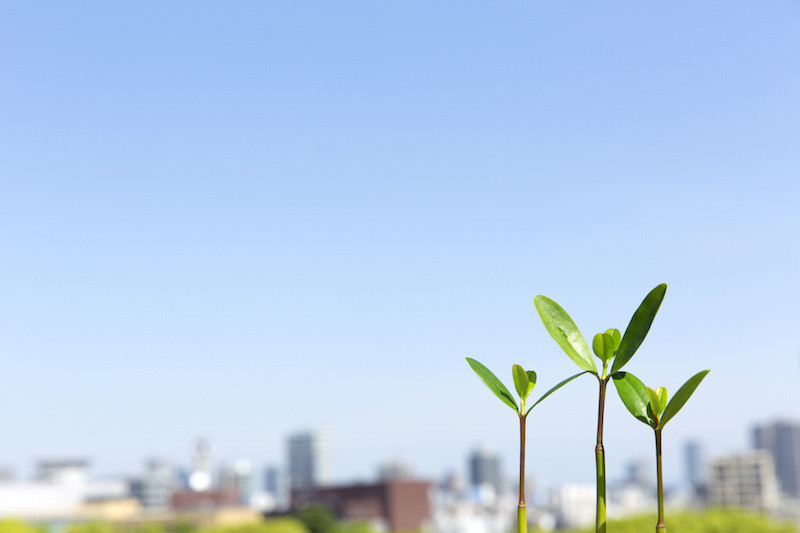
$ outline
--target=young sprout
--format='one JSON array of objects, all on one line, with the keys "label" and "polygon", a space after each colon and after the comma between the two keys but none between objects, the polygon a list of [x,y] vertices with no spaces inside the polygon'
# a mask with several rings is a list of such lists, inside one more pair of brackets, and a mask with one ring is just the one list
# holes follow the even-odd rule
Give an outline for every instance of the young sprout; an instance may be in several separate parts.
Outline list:
[{"label": "young sprout", "polygon": [[597,440],[595,449],[597,488],[596,517],[596,533],[606,533],[606,504],[605,459],[603,443],[603,429],[605,397],[608,380],[630,360],[645,338],[665,295],[666,284],[660,284],[647,295],[633,315],[624,334],[620,335],[619,330],[611,329],[595,335],[592,345],[594,353],[603,362],[602,373],[598,370],[589,347],[581,333],[571,318],[560,305],[548,297],[541,295],[534,297],[535,305],[545,327],[551,336],[567,355],[586,373],[591,373],[598,379],[599,385]]},{"label": "young sprout", "polygon": [[526,371],[519,365],[515,364],[512,368],[513,379],[516,391],[520,398],[519,406],[509,391],[497,377],[486,367],[475,359],[467,358],[467,362],[482,381],[500,400],[515,411],[519,417],[520,437],[519,503],[518,508],[518,533],[527,533],[527,527],[526,506],[524,489],[525,483],[525,454],[526,432],[526,420],[528,415],[533,408],[554,392],[581,374],[574,375],[562,381],[550,389],[526,410],[526,399],[533,390],[536,383],[537,377],[535,371]]},{"label": "young sprout", "polygon": [[619,372],[613,376],[615,386],[622,401],[634,417],[653,428],[655,435],[658,511],[658,521],[656,527],[656,533],[666,533],[666,527],[664,521],[662,466],[661,439],[662,430],[666,424],[686,403],[702,380],[708,374],[709,370],[704,370],[694,375],[680,388],[672,399],[667,403],[667,390],[661,386],[655,389],[648,388],[637,378],[629,372]]}]

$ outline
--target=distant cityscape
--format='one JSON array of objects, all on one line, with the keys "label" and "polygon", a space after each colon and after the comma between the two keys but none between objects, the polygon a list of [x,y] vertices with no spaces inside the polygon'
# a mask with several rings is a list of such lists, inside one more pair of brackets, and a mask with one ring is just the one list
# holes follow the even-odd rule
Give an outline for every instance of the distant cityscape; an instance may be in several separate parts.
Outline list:
[{"label": "distant cityscape", "polygon": [[[141,472],[126,477],[98,478],[92,477],[88,458],[65,458],[38,461],[34,479],[18,480],[8,471],[0,472],[0,516],[47,524],[91,520],[126,522],[172,519],[194,515],[215,523],[233,523],[259,520],[265,516],[285,516],[314,503],[328,507],[342,520],[365,520],[377,531],[425,530],[446,533],[503,533],[514,528],[517,491],[513,477],[506,476],[499,455],[487,447],[475,449],[464,460],[466,475],[454,472],[439,480],[419,479],[408,462],[390,461],[376,466],[376,479],[352,484],[335,484],[331,478],[330,432],[313,428],[286,436],[286,463],[257,471],[246,458],[214,467],[210,442],[198,438],[185,468],[156,458],[146,461]],[[734,454],[706,459],[701,443],[692,440],[684,444],[684,484],[666,490],[666,506],[698,509],[706,506],[749,509],[800,523],[800,422],[778,420],[758,424],[751,429],[751,448]],[[568,529],[593,524],[595,508],[595,488],[592,484],[570,483],[540,490],[529,487],[528,517],[531,524],[544,530]],[[656,504],[653,468],[648,461],[632,461],[623,479],[608,483],[608,509],[610,518],[653,512]]]}]

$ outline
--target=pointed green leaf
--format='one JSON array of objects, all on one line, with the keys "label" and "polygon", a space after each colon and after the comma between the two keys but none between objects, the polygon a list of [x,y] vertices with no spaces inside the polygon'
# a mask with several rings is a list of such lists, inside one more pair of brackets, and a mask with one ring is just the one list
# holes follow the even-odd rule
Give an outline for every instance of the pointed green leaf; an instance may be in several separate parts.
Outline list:
[{"label": "pointed green leaf", "polygon": [[666,406],[668,397],[667,389],[663,387],[659,387],[654,390],[659,395],[659,405],[662,407],[661,412],[663,412],[663,410]]},{"label": "pointed green leaf", "polygon": [[654,422],[648,413],[649,397],[645,385],[637,378],[632,374],[628,372],[619,372],[612,375],[615,387],[623,403],[632,415],[642,422],[652,427],[654,426]]},{"label": "pointed green leaf", "polygon": [[470,358],[466,358],[469,365],[487,387],[502,401],[516,412],[519,412],[519,409],[514,398],[505,386],[500,381],[489,369],[479,362]]},{"label": "pointed green leaf", "polygon": [[662,407],[660,403],[660,398],[658,393],[654,390],[648,387],[646,389],[648,396],[652,414],[657,418],[662,412]]},{"label": "pointed green leaf", "polygon": [[537,405],[554,392],[574,379],[582,375],[588,373],[592,373],[589,371],[585,371],[574,375],[560,382],[550,389],[540,398],[527,410],[526,415]]},{"label": "pointed green leaf", "polygon": [[618,329],[612,328],[606,331],[605,334],[611,335],[614,345],[614,352],[618,351],[621,341],[621,335]]},{"label": "pointed green leaf", "polygon": [[533,371],[526,371],[527,376],[529,381],[529,392],[532,391],[535,385],[537,380],[537,376],[535,372]]},{"label": "pointed green leaf", "polygon": [[597,374],[597,368],[593,359],[588,345],[573,321],[559,304],[543,295],[537,295],[534,300],[537,311],[547,331],[562,349],[578,366],[584,370]]},{"label": "pointed green leaf", "polygon": [[529,388],[529,382],[527,374],[523,368],[519,365],[515,364],[512,369],[513,378],[516,390],[519,396],[523,399],[527,397],[530,391]]},{"label": "pointed green leaf", "polygon": [[709,370],[704,370],[691,377],[675,394],[672,399],[667,405],[661,419],[660,427],[663,428],[670,419],[684,406],[704,377],[708,374]]},{"label": "pointed green leaf", "polygon": [[621,340],[611,371],[612,374],[620,370],[631,358],[642,343],[648,332],[664,297],[667,288],[666,284],[660,284],[652,290],[645,298],[635,312]]}]

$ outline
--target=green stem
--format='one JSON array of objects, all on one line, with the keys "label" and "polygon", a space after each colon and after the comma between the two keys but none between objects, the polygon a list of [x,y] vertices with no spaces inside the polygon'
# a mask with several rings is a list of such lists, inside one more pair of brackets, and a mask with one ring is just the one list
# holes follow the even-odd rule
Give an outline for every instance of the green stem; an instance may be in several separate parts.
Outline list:
[{"label": "green stem", "polygon": [[520,459],[519,490],[518,521],[518,533],[527,533],[527,520],[526,513],[525,490],[525,456],[526,434],[526,415],[520,412]]},{"label": "green stem", "polygon": [[664,505],[663,488],[662,465],[661,429],[659,427],[655,432],[656,461],[657,471],[657,488],[658,510],[658,522],[656,526],[656,533],[662,533],[666,532],[666,527],[664,521]]},{"label": "green stem", "polygon": [[598,420],[597,443],[595,452],[596,456],[597,488],[596,529],[596,533],[606,533],[606,491],[605,468],[605,460],[603,440],[604,407],[607,379],[600,379],[598,415]]}]

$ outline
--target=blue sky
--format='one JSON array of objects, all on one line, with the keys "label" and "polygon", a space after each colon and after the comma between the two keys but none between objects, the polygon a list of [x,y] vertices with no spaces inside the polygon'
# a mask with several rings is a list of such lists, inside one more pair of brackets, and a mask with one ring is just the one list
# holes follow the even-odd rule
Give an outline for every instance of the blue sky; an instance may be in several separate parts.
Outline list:
[{"label": "blue sky", "polygon": [[[745,448],[751,423],[780,416],[797,418],[800,385],[798,199],[800,120],[800,5],[796,1],[647,3],[613,0],[597,6],[574,2],[510,1],[491,5],[479,2],[258,2],[11,3],[0,6],[0,208],[0,345],[4,364],[2,461],[24,474],[36,457],[88,454],[100,472],[133,472],[149,454],[185,462],[194,437],[209,436],[216,460],[249,457],[259,465],[283,461],[285,435],[308,426],[326,425],[334,437],[334,472],[339,479],[371,476],[381,460],[402,457],[428,477],[463,465],[468,450],[483,443],[503,452],[512,475],[516,442],[514,416],[483,389],[463,360],[473,355],[510,382],[511,363],[537,370],[543,388],[574,372],[572,364],[548,337],[532,306],[535,294],[550,295],[568,310],[588,338],[612,326],[623,330],[634,309],[652,286],[667,281],[669,290],[650,335],[629,368],[647,382],[675,389],[699,369],[713,370],[664,439],[672,480],[681,477],[680,445],[687,438],[699,438],[711,455]],[[587,378],[542,404],[530,420],[531,473],[544,484],[592,479],[595,387]],[[651,435],[611,397],[606,442],[611,477],[620,476],[627,459],[651,456]]]}]

